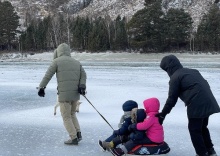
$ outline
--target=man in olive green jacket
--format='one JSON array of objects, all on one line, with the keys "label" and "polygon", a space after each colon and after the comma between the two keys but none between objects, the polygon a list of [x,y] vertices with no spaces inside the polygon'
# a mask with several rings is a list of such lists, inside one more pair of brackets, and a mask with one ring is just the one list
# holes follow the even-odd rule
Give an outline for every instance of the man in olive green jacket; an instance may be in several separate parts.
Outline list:
[{"label": "man in olive green jacket", "polygon": [[54,59],[48,69],[39,86],[38,96],[44,97],[45,93],[44,90],[51,79],[56,72],[56,74],[58,87],[57,86],[58,94],[58,100],[60,105],[60,109],[64,124],[65,127],[70,136],[70,140],[64,142],[65,144],[74,145],[78,145],[78,142],[82,139],[81,132],[78,120],[75,113],[76,105],[77,102],[80,98],[80,94],[85,95],[86,85],[86,75],[85,71],[79,61],[76,60],[72,58],[70,52],[71,52],[70,48],[67,44],[63,43],[61,43],[54,52]]}]

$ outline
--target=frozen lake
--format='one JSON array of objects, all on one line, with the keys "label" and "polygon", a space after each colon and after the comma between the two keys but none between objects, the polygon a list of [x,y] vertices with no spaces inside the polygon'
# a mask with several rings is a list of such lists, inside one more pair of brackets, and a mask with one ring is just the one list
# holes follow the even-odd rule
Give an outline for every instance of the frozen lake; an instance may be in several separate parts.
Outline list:
[{"label": "frozen lake", "polygon": [[[55,76],[50,82],[45,90],[46,94],[45,98],[38,97],[36,89],[44,75],[50,63],[51,62],[0,62],[0,94],[1,92],[0,101],[0,156],[78,156],[85,156],[89,155],[94,156],[110,156],[111,154],[106,152],[102,152],[97,144],[98,139],[103,140],[111,134],[112,130],[86,100],[81,96],[82,103],[80,107],[80,111],[77,115],[81,126],[82,135],[83,139],[78,146],[67,146],[63,144],[64,140],[68,139],[68,135],[64,128],[59,110],[56,117],[53,114],[53,110],[56,100],[56,81]],[[142,101],[151,97],[157,97],[160,101],[162,107],[167,97],[168,85],[169,78],[165,72],[160,69],[158,61],[144,62],[102,62],[82,61],[82,64],[87,73],[87,97],[92,103],[116,130],[122,112],[121,105],[127,100],[134,100],[138,102],[139,108],[143,108]],[[186,109],[180,99],[176,106],[166,118],[164,123],[165,135],[165,140],[169,145],[171,149],[169,156],[194,156],[195,154],[188,132],[187,125]],[[182,64],[186,67],[199,69],[203,76],[207,79],[219,104],[220,102],[220,87],[219,83],[220,71],[220,62],[186,62]],[[214,145],[217,153],[220,154],[220,114],[211,115],[209,126]]]}]

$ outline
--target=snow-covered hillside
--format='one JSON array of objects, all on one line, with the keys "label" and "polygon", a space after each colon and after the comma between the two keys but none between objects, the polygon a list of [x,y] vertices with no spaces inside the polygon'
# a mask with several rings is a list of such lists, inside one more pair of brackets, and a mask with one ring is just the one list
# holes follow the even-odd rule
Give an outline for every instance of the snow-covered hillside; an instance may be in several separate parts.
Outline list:
[{"label": "snow-covered hillside", "polygon": [[[93,2],[86,8],[80,11],[77,15],[84,16],[88,16],[93,17],[100,16],[100,15],[104,17],[106,16],[110,16],[112,20],[113,19],[114,19],[119,15],[123,17],[125,16],[129,18],[140,9],[144,8],[144,6],[145,0],[93,0]],[[203,15],[206,14],[211,5],[213,4],[215,0],[163,0],[162,6],[164,10],[165,11],[166,11],[170,8],[182,8],[191,15],[192,18],[194,22],[194,28],[196,29]]]},{"label": "snow-covered hillside", "polygon": [[[92,0],[90,5],[74,15],[79,16],[84,16],[95,17],[99,16],[108,17],[114,19],[119,15],[122,17],[126,16],[129,20],[133,14],[144,7],[145,0]],[[64,5],[69,6],[69,10],[74,7],[80,2],[85,2],[81,0],[66,0],[61,2],[58,0],[34,0],[36,1],[30,0],[31,1],[25,0],[9,0],[15,8],[22,20],[22,22],[25,18],[27,12],[33,16],[38,17],[43,17],[48,15],[51,11],[56,12],[60,11],[59,9]],[[196,29],[203,15],[206,14],[211,5],[216,1],[214,0],[163,0],[162,5],[165,11],[170,8],[183,8],[187,12],[189,12],[192,17],[194,21],[194,29]],[[53,10],[52,7],[56,7]]]}]

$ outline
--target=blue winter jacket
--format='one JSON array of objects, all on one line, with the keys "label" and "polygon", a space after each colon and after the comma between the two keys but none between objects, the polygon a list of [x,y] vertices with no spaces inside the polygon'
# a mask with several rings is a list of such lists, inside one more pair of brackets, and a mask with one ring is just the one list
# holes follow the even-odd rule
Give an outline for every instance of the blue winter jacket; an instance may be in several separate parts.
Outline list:
[{"label": "blue winter jacket", "polygon": [[129,125],[131,125],[132,124],[131,119],[131,117],[129,117],[125,119],[121,127],[122,128],[118,128],[120,129],[114,131],[114,134],[117,135],[129,135],[129,133],[130,133],[128,129]]}]

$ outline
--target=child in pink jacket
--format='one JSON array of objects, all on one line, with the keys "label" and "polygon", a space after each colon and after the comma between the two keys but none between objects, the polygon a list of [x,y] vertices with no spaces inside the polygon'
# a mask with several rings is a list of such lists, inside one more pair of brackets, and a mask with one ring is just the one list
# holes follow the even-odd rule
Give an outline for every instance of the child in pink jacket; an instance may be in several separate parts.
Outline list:
[{"label": "child in pink jacket", "polygon": [[133,124],[129,126],[129,130],[138,131],[145,131],[146,136],[142,139],[140,140],[130,140],[128,141],[123,145],[119,148],[116,148],[111,150],[112,154],[116,156],[120,156],[129,152],[136,146],[142,144],[150,144],[154,143],[158,144],[163,143],[164,139],[164,131],[162,125],[161,126],[158,120],[158,119],[159,118],[154,116],[159,113],[160,103],[158,99],[156,98],[149,98],[144,101],[143,104],[146,111],[147,116],[144,121],[136,124]]}]

